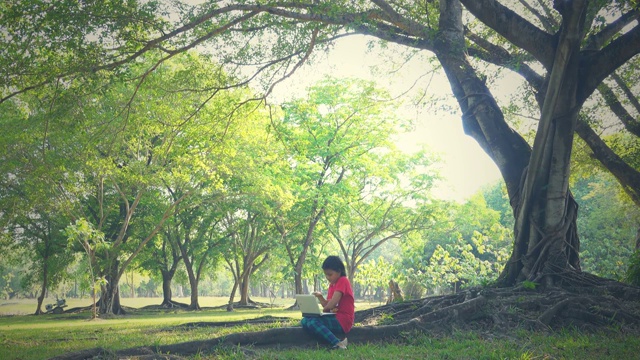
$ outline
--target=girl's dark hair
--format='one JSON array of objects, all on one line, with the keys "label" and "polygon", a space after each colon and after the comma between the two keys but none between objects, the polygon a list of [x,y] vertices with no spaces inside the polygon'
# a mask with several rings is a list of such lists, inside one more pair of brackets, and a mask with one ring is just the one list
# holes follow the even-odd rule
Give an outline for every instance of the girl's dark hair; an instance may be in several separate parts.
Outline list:
[{"label": "girl's dark hair", "polygon": [[341,259],[337,256],[328,256],[325,260],[322,265],[322,269],[325,270],[329,269],[340,273],[342,277],[347,275],[346,274],[345,266]]}]

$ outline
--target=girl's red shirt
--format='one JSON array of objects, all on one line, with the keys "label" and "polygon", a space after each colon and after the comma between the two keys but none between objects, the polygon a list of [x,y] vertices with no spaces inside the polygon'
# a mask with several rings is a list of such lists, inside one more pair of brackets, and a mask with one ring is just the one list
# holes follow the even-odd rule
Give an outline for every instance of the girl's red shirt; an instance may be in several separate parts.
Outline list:
[{"label": "girl's red shirt", "polygon": [[353,326],[355,314],[354,297],[353,291],[350,282],[346,276],[342,276],[333,284],[329,285],[327,297],[329,301],[337,290],[343,294],[337,306],[336,318],[342,327],[345,333],[349,332]]}]

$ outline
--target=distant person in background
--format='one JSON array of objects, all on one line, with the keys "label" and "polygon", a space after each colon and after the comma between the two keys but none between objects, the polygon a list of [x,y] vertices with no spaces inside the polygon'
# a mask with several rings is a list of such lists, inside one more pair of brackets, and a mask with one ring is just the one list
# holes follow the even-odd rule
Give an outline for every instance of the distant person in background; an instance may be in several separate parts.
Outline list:
[{"label": "distant person in background", "polygon": [[[322,268],[326,278],[330,284],[328,290],[327,298],[326,300],[320,291],[312,293],[317,297],[325,312],[332,312],[336,314],[335,316],[312,317],[303,317],[301,324],[304,329],[313,335],[323,339],[332,345],[332,349],[347,349],[347,341],[346,334],[353,328],[355,314],[354,301],[354,294],[350,283],[346,275],[345,265],[338,256],[328,256],[322,264]],[[345,334],[345,338],[342,341],[337,337]]]}]

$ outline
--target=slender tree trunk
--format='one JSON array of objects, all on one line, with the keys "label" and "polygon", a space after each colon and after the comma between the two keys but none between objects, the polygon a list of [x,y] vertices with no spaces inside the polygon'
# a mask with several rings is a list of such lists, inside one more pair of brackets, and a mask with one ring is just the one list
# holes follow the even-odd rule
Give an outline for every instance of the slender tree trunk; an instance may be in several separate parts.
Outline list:
[{"label": "slender tree trunk", "polygon": [[97,300],[96,298],[97,294],[96,295],[97,291],[95,284],[92,281],[92,292],[91,290],[92,298],[92,319],[96,319],[98,317]]},{"label": "slender tree trunk", "polygon": [[194,272],[193,267],[194,265],[190,258],[187,250],[187,246],[190,242],[189,234],[190,226],[185,226],[186,231],[185,240],[183,244],[178,244],[185,267],[186,268],[191,292],[190,297],[190,304],[188,309],[193,310],[201,310],[198,301],[198,278]]},{"label": "slender tree trunk", "polygon": [[44,313],[42,310],[42,306],[44,299],[46,295],[48,284],[48,258],[46,255],[43,259],[43,270],[42,274],[43,276],[41,290],[40,294],[37,299],[37,308],[35,314],[35,315],[39,315]]},{"label": "slender tree trunk", "polygon": [[135,294],[134,279],[134,273],[135,272],[131,271],[131,282],[130,284],[131,298],[135,298]]},{"label": "slender tree trunk", "polygon": [[233,304],[236,292],[238,288],[238,282],[240,281],[236,278],[230,294],[229,300],[227,308],[227,311],[233,311]]},{"label": "slender tree trunk", "polygon": [[304,241],[303,242],[302,250],[301,251],[294,266],[294,276],[295,294],[303,294],[303,286],[302,282],[303,274],[303,266],[306,260],[307,253],[311,243],[313,239],[313,234],[318,223],[320,219],[323,215],[325,211],[325,207],[324,206],[317,210],[317,199],[313,209],[312,214]]},{"label": "slender tree trunk", "polygon": [[[183,259],[187,271],[191,293],[190,294],[190,304],[188,309],[193,310],[201,310],[198,300],[198,280],[193,270],[193,265],[187,255]],[[182,256],[186,255],[186,253]]]},{"label": "slender tree trunk", "polygon": [[296,294],[301,294],[303,293],[302,280],[302,263],[298,262],[294,268],[294,289]]},{"label": "slender tree trunk", "polygon": [[353,284],[356,271],[357,271],[356,265],[352,257],[351,261],[348,261],[347,264],[347,276],[351,284],[352,283]]}]

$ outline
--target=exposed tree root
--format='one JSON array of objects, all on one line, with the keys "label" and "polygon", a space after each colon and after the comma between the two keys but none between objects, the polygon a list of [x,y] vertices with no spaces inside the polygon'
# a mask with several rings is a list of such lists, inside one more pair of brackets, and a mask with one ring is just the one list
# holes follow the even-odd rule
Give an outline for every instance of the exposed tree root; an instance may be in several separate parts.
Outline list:
[{"label": "exposed tree root", "polygon": [[290,322],[291,318],[287,317],[283,317],[263,316],[264,317],[236,321],[222,322],[195,322],[183,324],[176,327],[176,329],[194,328],[203,327],[227,327],[247,325],[260,324],[262,325],[267,324],[273,324]]},{"label": "exposed tree root", "polygon": [[149,305],[142,308],[143,309],[187,309],[189,306],[189,304],[179,302],[171,300],[172,301],[166,302],[161,303],[163,304],[157,305]]},{"label": "exposed tree root", "polygon": [[[408,334],[419,332],[431,334],[446,334],[455,329],[490,333],[495,336],[508,336],[513,330],[522,328],[535,331],[552,331],[570,327],[585,331],[622,331],[640,334],[640,314],[639,289],[614,282],[602,281],[597,284],[592,283],[588,286],[579,286],[576,282],[563,289],[557,288],[541,290],[527,289],[522,287],[474,289],[451,295],[429,297],[424,299],[394,303],[356,313],[356,325],[348,335],[350,343],[386,342],[402,339]],[[188,356],[200,353],[215,353],[218,348],[229,346],[250,351],[268,348],[315,347],[321,345],[299,327],[281,327],[255,332],[236,333],[213,339],[176,344],[123,350],[112,353],[113,357],[140,357],[165,354],[177,356]],[[288,319],[265,317],[253,320],[223,323],[191,323],[180,327],[217,326],[232,326],[250,324],[265,324],[288,321]],[[104,349],[93,349],[61,356],[54,359],[87,359],[106,355]]]},{"label": "exposed tree root", "polygon": [[270,308],[275,307],[271,304],[258,302],[256,302],[250,299],[248,304],[242,304],[239,302],[235,302],[230,305],[228,304],[218,306],[214,307],[208,307],[205,309],[227,309],[228,311],[232,311],[236,309],[253,309]]}]

